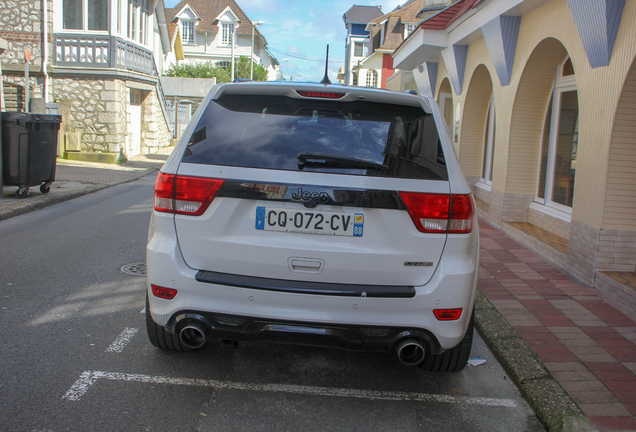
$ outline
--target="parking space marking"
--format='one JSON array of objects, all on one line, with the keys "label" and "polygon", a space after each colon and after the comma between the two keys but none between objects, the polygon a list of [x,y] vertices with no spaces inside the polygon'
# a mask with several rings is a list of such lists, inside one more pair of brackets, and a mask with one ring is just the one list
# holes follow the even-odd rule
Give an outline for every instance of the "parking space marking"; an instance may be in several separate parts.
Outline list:
[{"label": "parking space marking", "polygon": [[129,343],[131,339],[139,330],[138,328],[126,328],[110,346],[106,350],[106,352],[115,352],[119,353],[123,351],[124,347]]},{"label": "parking space marking", "polygon": [[156,384],[164,384],[234,390],[259,391],[337,397],[346,397],[373,400],[384,400],[434,402],[516,408],[517,404],[514,400],[506,399],[475,397],[460,397],[435,394],[365,390],[310,386],[277,384],[254,384],[212,380],[185,378],[176,378],[144,375],[138,374],[112,373],[99,371],[85,371],[62,398],[71,401],[79,401],[82,397],[97,380],[102,379],[118,381],[138,382]]}]

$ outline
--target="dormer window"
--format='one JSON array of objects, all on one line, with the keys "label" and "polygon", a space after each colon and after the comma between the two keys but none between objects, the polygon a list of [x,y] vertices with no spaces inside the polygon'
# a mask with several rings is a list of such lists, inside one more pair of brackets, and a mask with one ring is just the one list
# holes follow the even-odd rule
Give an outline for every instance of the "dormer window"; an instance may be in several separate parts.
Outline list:
[{"label": "dormer window", "polygon": [[234,24],[232,23],[223,23],[222,26],[222,39],[221,44],[224,45],[230,45],[232,41],[234,30]]},{"label": "dormer window", "polygon": [[195,22],[193,21],[182,21],[182,42],[185,44],[194,44]]},{"label": "dormer window", "polygon": [[404,38],[405,40],[415,29],[416,25],[414,24],[405,24],[404,29],[405,29]]}]

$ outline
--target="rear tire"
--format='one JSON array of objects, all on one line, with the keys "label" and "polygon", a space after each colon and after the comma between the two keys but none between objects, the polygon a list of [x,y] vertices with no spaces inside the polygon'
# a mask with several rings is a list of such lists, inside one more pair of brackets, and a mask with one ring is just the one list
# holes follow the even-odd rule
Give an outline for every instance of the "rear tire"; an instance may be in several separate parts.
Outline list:
[{"label": "rear tire", "polygon": [[440,354],[426,356],[419,366],[422,370],[438,372],[458,372],[464,369],[469,358],[472,344],[474,328],[474,310],[473,310],[465,336],[457,346]]},{"label": "rear tire", "polygon": [[183,345],[179,337],[179,335],[170,333],[163,327],[155,323],[149,310],[149,302],[147,296],[146,301],[146,307],[145,311],[146,317],[146,326],[149,339],[152,345],[161,349],[169,351],[192,351],[191,349]]}]

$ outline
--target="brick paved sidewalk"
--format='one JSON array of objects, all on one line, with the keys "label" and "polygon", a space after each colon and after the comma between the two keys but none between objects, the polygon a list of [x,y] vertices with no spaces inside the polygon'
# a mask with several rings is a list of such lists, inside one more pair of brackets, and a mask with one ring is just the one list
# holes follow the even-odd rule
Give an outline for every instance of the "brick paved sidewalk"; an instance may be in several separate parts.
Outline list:
[{"label": "brick paved sidewalk", "polygon": [[497,229],[480,220],[481,254],[478,288],[499,311],[541,359],[547,368],[595,426],[601,430],[636,430],[636,322],[603,300],[598,292],[580,285],[558,269]]}]

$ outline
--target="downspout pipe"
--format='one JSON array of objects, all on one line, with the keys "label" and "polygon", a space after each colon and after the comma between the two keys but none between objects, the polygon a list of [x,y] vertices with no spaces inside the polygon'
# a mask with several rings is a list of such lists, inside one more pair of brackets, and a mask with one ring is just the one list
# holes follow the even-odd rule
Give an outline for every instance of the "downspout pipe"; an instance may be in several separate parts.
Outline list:
[{"label": "downspout pipe", "polygon": [[43,0],[43,28],[42,32],[43,36],[42,57],[42,70],[44,77],[43,92],[43,96],[45,104],[49,102],[49,77],[47,69],[48,67],[48,40],[49,42],[48,33],[48,0]]},{"label": "downspout pipe", "polygon": [[158,25],[160,32],[160,37],[162,46],[163,54],[167,54],[171,49],[171,44],[168,31],[165,12],[165,7],[164,0],[157,0],[155,9]]}]

